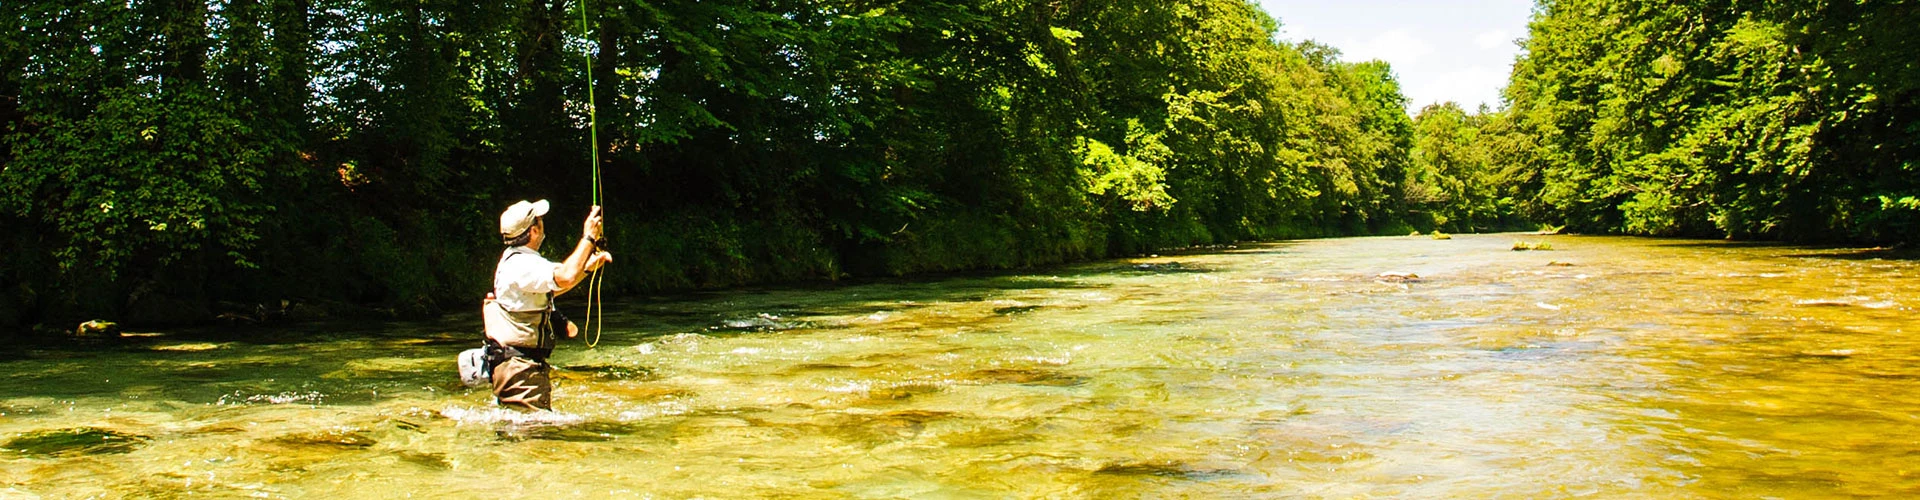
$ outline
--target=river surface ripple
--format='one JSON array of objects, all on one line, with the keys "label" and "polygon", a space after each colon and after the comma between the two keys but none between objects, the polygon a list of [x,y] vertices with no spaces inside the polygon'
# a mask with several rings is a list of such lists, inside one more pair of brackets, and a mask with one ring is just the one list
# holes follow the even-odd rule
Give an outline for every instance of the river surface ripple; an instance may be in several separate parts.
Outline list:
[{"label": "river surface ripple", "polygon": [[[598,349],[567,342],[555,357],[559,415],[528,415],[493,409],[486,391],[460,387],[454,379],[454,354],[477,343],[477,313],[435,322],[167,333],[103,345],[30,348],[0,363],[0,498],[138,498],[188,496],[284,498],[506,497],[1104,498],[1127,497],[1705,498],[1912,497],[1920,493],[1920,344],[1913,339],[1917,263],[1874,251],[1673,240],[1528,235],[1463,235],[1444,241],[1420,237],[1335,239],[1245,246],[1220,252],[1100,262],[1029,274],[745,290],[612,303]],[[1551,251],[1513,251],[1515,242],[1547,243]]]}]

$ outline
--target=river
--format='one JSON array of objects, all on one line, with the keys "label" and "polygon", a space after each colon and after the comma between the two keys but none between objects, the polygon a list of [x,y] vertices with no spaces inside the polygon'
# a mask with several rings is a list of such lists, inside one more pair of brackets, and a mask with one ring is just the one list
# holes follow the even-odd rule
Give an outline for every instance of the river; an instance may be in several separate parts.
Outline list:
[{"label": "river", "polygon": [[[557,414],[531,416],[492,408],[487,391],[458,385],[454,354],[478,343],[478,313],[436,321],[167,333],[102,345],[28,348],[0,362],[0,498],[138,498],[192,496],[279,498],[516,497],[790,498],[1483,497],[1709,498],[1912,497],[1920,493],[1920,363],[1914,287],[1920,265],[1875,251],[1679,240],[1509,234],[1312,240],[1091,263],[1033,273],[751,289],[610,303],[599,346],[564,343],[555,357]],[[1514,251],[1517,242],[1547,244],[1548,250]]]}]

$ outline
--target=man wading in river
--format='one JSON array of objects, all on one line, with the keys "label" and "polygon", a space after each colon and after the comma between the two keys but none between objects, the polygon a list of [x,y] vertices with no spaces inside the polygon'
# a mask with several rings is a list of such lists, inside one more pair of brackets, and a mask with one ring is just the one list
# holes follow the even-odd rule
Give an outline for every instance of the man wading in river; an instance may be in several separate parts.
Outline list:
[{"label": "man wading in river", "polygon": [[554,311],[553,298],[584,282],[588,275],[612,260],[612,254],[601,249],[602,222],[601,207],[594,206],[585,220],[582,238],[562,263],[550,262],[539,254],[545,235],[543,216],[549,212],[549,202],[543,200],[536,202],[519,201],[505,210],[500,216],[500,233],[507,248],[501,256],[493,279],[493,291],[483,308],[489,362],[495,363],[491,376],[493,392],[499,404],[545,410],[551,409],[551,384],[547,359],[554,349],[556,318],[563,326],[569,339],[577,335],[577,328]]}]

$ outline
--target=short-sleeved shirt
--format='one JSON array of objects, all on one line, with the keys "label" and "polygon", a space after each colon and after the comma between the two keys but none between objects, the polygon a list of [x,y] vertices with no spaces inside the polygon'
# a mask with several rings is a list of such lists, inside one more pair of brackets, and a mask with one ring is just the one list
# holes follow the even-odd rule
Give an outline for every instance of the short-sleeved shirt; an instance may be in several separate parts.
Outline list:
[{"label": "short-sleeved shirt", "polygon": [[543,310],[549,306],[549,293],[559,290],[553,274],[559,265],[544,258],[537,252],[525,246],[508,248],[503,254],[495,275],[493,284],[497,302],[507,311],[521,312]]}]

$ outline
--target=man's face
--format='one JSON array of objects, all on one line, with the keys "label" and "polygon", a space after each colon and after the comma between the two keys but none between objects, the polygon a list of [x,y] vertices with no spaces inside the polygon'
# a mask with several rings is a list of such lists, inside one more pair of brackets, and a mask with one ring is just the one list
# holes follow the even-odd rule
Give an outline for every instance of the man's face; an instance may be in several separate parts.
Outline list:
[{"label": "man's face", "polygon": [[537,218],[530,231],[529,235],[528,247],[537,251],[541,249],[544,242],[544,218]]}]

